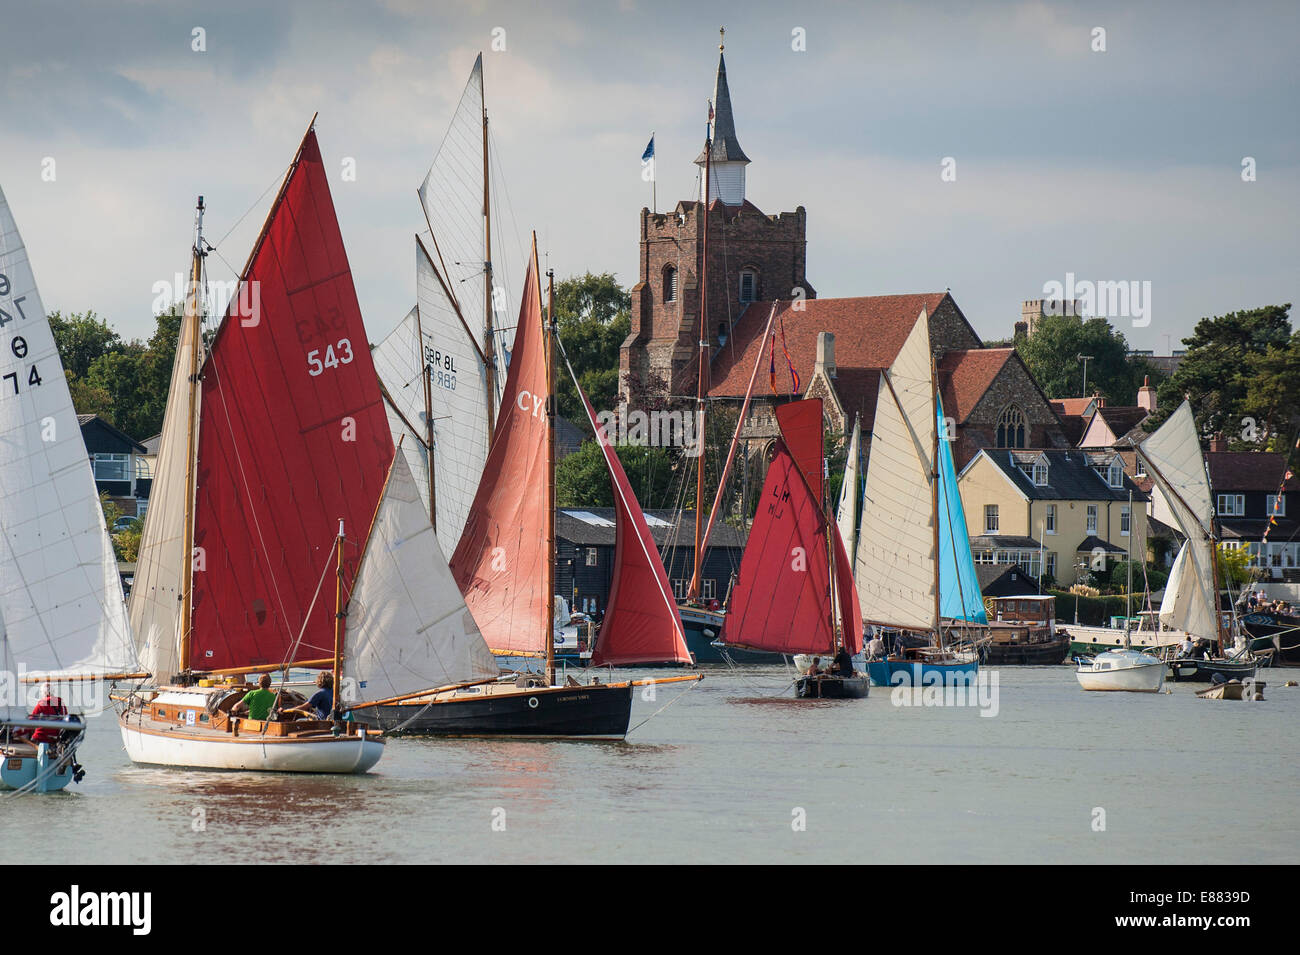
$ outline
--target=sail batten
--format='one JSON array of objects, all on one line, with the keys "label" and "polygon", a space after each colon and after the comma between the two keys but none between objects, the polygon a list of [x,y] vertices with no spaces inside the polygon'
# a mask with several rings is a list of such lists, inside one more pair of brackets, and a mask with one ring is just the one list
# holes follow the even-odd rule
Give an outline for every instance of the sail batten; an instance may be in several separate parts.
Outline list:
[{"label": "sail batten", "polygon": [[4,663],[30,675],[77,675],[131,672],[138,669],[116,561],[54,336],[44,311],[24,245],[4,193],[0,189],[0,641],[4,646]]}]

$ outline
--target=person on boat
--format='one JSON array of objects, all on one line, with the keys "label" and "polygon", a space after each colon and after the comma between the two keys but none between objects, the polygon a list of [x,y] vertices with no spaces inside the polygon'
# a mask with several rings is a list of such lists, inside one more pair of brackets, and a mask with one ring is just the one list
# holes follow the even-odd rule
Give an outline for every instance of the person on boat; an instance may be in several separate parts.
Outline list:
[{"label": "person on boat", "polygon": [[282,710],[282,716],[291,719],[300,718],[326,720],[330,718],[334,708],[333,675],[327,671],[323,671],[316,677],[317,692],[303,705]]},{"label": "person on boat", "polygon": [[1191,657],[1194,645],[1190,633],[1185,639],[1179,650],[1179,656],[1186,658]]},{"label": "person on boat", "polygon": [[905,656],[905,642],[901,631],[895,635],[893,646],[893,656],[897,659],[903,659]]},{"label": "person on boat", "polygon": [[884,642],[879,633],[875,633],[866,646],[867,658],[873,660],[881,658],[884,653]]},{"label": "person on boat", "polygon": [[[47,682],[41,685],[38,700],[34,707],[29,715],[29,719],[50,718],[59,718],[68,716],[68,711],[61,698],[54,696],[51,684]],[[36,728],[31,735],[31,743],[52,743],[58,740],[61,731],[53,728]]]},{"label": "person on boat", "polygon": [[820,657],[813,657],[812,661],[807,670],[806,676],[811,677],[819,675],[822,673],[820,666]]},{"label": "person on boat", "polygon": [[250,691],[232,708],[231,715],[238,717],[245,716],[254,720],[265,720],[270,716],[277,697],[276,693],[270,689],[272,681],[270,674],[263,673],[259,679],[258,688]]},{"label": "person on boat", "polygon": [[854,670],[852,658],[846,647],[841,647],[834,659],[835,665],[835,673],[841,677],[848,678],[854,676]]}]

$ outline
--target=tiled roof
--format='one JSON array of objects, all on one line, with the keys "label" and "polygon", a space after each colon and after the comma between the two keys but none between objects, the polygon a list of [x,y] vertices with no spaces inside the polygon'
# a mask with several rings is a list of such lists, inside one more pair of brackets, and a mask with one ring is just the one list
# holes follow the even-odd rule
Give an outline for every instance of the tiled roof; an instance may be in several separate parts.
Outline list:
[{"label": "tiled roof", "polygon": [[1115,444],[1124,442],[1127,437],[1139,442],[1147,434],[1141,431],[1140,425],[1149,415],[1148,411],[1140,406],[1102,406],[1096,413],[1115,437]]},{"label": "tiled roof", "polygon": [[[731,104],[724,57],[720,51],[713,101],[714,110],[713,139],[711,154],[712,162],[737,161],[746,163],[751,162],[741,148],[736,137],[734,118]],[[701,165],[705,160],[705,154],[703,150],[694,162]]]},{"label": "tiled roof", "polygon": [[[1270,493],[1276,493],[1286,469],[1286,460],[1284,454],[1273,452],[1209,452],[1205,455],[1214,492],[1264,491]],[[1293,476],[1286,486],[1287,491],[1300,490],[1300,482],[1294,474],[1300,465],[1292,466]]]},{"label": "tiled roof", "polygon": [[938,370],[945,416],[955,419],[958,424],[964,423],[985,393],[1015,353],[1014,348],[990,348],[953,351],[944,355],[938,366]]},{"label": "tiled roof", "polygon": [[[835,335],[836,365],[841,369],[884,369],[891,365],[923,309],[932,314],[946,295],[943,291],[920,294],[804,300],[801,310],[794,310],[791,302],[782,302],[778,309],[776,335],[777,392],[771,388],[765,355],[755,388],[755,397],[790,396],[791,379],[782,350],[782,321],[784,325],[784,344],[805,389],[815,367],[818,332],[825,331]],[[761,346],[771,303],[751,303],[732,326],[732,337],[724,348],[718,349],[712,364],[710,394],[715,397],[743,397]],[[874,407],[874,389],[870,399]]]},{"label": "tiled roof", "polygon": [[1084,415],[1089,406],[1095,399],[1091,397],[1084,397],[1080,398],[1053,399],[1051,403],[1058,414],[1065,415],[1080,416]]},{"label": "tiled roof", "polygon": [[1094,535],[1090,535],[1081,542],[1076,550],[1076,553],[1091,553],[1098,549],[1114,554],[1123,554],[1127,553],[1126,549],[1110,543]]},{"label": "tiled roof", "polygon": [[[613,546],[615,542],[615,509],[611,507],[569,507],[556,510],[556,537],[583,546]],[[660,509],[644,511],[649,529],[656,544],[661,549],[670,544],[682,549],[691,550],[693,541],[694,511],[677,511]],[[720,521],[715,525],[708,547],[744,548],[744,535],[735,527]],[[675,532],[673,524],[674,519],[679,521]]]},{"label": "tiled roof", "polygon": [[[984,449],[982,453],[997,467],[1030,499],[1049,500],[1111,501],[1127,500],[1131,489],[1135,502],[1145,502],[1149,497],[1125,474],[1122,487],[1113,488],[1095,471],[1088,455],[1077,450],[1009,451],[1005,449]],[[1018,462],[1029,464],[1040,456],[1046,457],[1048,466],[1048,484],[1038,487],[1020,469]]]}]

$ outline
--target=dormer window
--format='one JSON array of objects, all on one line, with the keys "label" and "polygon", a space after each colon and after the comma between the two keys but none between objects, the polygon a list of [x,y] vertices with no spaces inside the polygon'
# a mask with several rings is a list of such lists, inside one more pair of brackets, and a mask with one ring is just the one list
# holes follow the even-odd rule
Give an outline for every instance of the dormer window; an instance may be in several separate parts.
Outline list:
[{"label": "dormer window", "polygon": [[1048,465],[1042,460],[1034,462],[1032,472],[1032,479],[1035,486],[1042,487],[1048,485]]},{"label": "dormer window", "polygon": [[1123,477],[1124,475],[1122,463],[1119,459],[1115,459],[1109,466],[1107,474],[1107,482],[1111,488],[1119,488],[1123,486]]},{"label": "dormer window", "polygon": [[739,301],[743,304],[749,303],[755,301],[757,294],[757,273],[752,269],[745,269],[741,271],[739,279]]},{"label": "dormer window", "polygon": [[664,268],[663,277],[663,302],[670,303],[677,301],[677,269],[670,265]]}]

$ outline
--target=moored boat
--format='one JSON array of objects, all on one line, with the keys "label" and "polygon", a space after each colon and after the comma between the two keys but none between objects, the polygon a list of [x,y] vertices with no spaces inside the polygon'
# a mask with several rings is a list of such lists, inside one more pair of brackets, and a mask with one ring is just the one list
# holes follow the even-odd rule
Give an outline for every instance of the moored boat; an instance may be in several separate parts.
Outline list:
[{"label": "moored boat", "polygon": [[1071,640],[1066,634],[1058,633],[1055,620],[1055,597],[1040,595],[1024,595],[988,599],[991,618],[986,632],[989,638],[983,647],[983,662],[992,665],[1058,665],[1064,663],[1069,654]]},{"label": "moored boat", "polygon": [[1163,685],[1165,674],[1165,664],[1157,658],[1133,649],[1119,649],[1102,652],[1092,659],[1079,659],[1075,674],[1082,689],[1096,691],[1158,692]]},{"label": "moored boat", "polygon": [[1241,680],[1235,679],[1218,681],[1212,686],[1196,692],[1197,697],[1202,699],[1248,701],[1264,701],[1264,695],[1265,683],[1252,680]]}]

